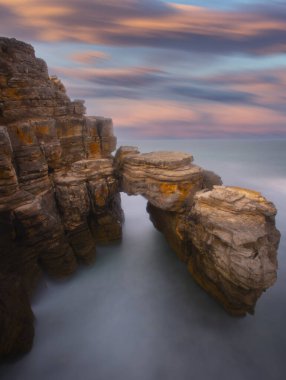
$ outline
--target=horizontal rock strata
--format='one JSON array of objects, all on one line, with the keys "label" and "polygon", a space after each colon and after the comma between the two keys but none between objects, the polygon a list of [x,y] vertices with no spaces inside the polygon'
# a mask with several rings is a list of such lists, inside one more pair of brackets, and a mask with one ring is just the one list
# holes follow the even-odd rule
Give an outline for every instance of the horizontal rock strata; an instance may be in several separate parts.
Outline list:
[{"label": "horizontal rock strata", "polygon": [[276,257],[280,235],[275,226],[275,207],[258,193],[245,189],[222,186],[221,178],[213,172],[205,170],[193,164],[193,155],[179,152],[156,152],[141,154],[136,147],[121,147],[116,154],[115,162],[119,176],[121,190],[131,195],[141,194],[149,200],[147,208],[154,226],[164,233],[168,242],[180,259],[186,263],[195,280],[221,303],[228,312],[234,315],[242,315],[253,312],[257,300],[263,291],[272,285],[276,279],[277,264]]},{"label": "horizontal rock strata", "polygon": [[188,268],[197,282],[222,303],[227,310],[233,314],[242,315],[246,312],[253,312],[256,301],[260,296],[262,292],[274,284],[276,280],[277,264],[276,256],[280,235],[276,229],[274,218],[276,214],[276,210],[273,204],[265,199],[260,193],[240,188],[219,186],[215,186],[213,191],[201,192],[196,195],[194,205],[188,216],[189,220],[187,238],[191,243],[191,254],[188,261]]},{"label": "horizontal rock strata", "polygon": [[[0,232],[1,236],[0,249],[0,274],[9,282],[9,276],[17,276],[27,294],[31,293],[43,271],[53,276],[60,277],[69,275],[75,271],[79,263],[91,263],[95,257],[95,245],[100,242],[107,242],[121,238],[122,214],[118,184],[114,171],[111,153],[117,148],[111,119],[100,117],[85,117],[84,102],[79,100],[72,102],[67,95],[64,86],[56,77],[50,77],[45,62],[35,57],[34,49],[29,45],[14,39],[0,38]],[[5,346],[5,354],[19,352],[16,339],[8,345],[1,341],[0,350]],[[0,315],[0,328],[6,324],[3,311]],[[4,301],[7,316],[12,303]],[[33,327],[28,330],[32,338]],[[13,289],[14,294],[20,287]]]},{"label": "horizontal rock strata", "polygon": [[260,194],[251,190],[223,186],[219,176],[194,164],[192,155],[180,152],[154,152],[141,154],[136,147],[120,147],[114,159],[111,153],[116,149],[116,138],[113,133],[113,120],[101,117],[85,117],[84,101],[70,101],[63,85],[56,77],[50,77],[45,62],[36,58],[32,47],[14,39],[0,38],[0,282],[0,356],[7,356],[28,351],[32,345],[34,333],[32,312],[30,306],[29,297],[43,271],[55,277],[63,277],[72,274],[80,263],[88,264],[94,261],[96,244],[120,239],[123,216],[120,203],[120,191],[133,195],[142,195],[148,199],[147,209],[156,228],[163,232],[167,240],[180,259],[185,262],[194,279],[210,294],[220,302],[228,312],[234,315],[252,313],[260,294],[275,282],[277,269],[277,252],[280,235],[275,226],[276,208]]},{"label": "horizontal rock strata", "polygon": [[262,292],[275,283],[277,268],[277,252],[280,235],[275,226],[276,208],[259,193],[245,189],[220,186],[214,186],[214,190],[204,190],[197,193],[194,198],[193,206],[181,214],[164,211],[155,207],[149,202],[147,209],[151,219],[156,228],[162,232],[180,259],[184,261],[193,277],[206,291],[219,301],[230,314],[240,316],[254,312],[255,305]]},{"label": "horizontal rock strata", "polygon": [[192,164],[193,158],[190,154],[178,152],[159,152],[140,154],[136,148],[121,147],[117,153],[116,158],[116,163],[121,169],[121,190],[130,195],[136,195],[140,194],[146,197],[152,204],[161,209],[171,211],[178,211],[190,204],[195,193],[202,188],[203,178],[203,172],[201,168]]}]

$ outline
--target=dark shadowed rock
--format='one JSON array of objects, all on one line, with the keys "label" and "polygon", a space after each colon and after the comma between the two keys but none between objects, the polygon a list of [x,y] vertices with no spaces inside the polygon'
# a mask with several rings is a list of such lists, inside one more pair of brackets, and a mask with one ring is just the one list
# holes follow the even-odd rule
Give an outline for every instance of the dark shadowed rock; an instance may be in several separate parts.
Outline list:
[{"label": "dark shadowed rock", "polygon": [[[36,58],[32,46],[14,39],[0,38],[0,232],[1,236],[0,249],[0,275],[8,279],[11,273],[16,275],[27,294],[31,293],[43,271],[55,277],[64,277],[73,273],[80,263],[90,264],[95,259],[95,244],[100,241],[108,242],[121,238],[122,214],[118,184],[114,171],[111,153],[116,147],[116,139],[113,133],[112,119],[100,117],[86,117],[84,104],[82,100],[71,101],[67,95],[64,87],[58,78],[49,76],[47,66],[43,60]],[[27,345],[17,347],[19,340],[12,338],[12,330],[2,334],[2,328],[13,328],[13,323],[5,324],[0,325],[1,342],[0,352],[6,353],[6,344],[11,352],[24,352]],[[0,296],[0,303],[7,304],[8,309],[13,306],[13,300],[6,297],[14,297],[17,309],[17,288],[6,295],[2,292]]]},{"label": "dark shadowed rock", "polygon": [[10,358],[16,355],[23,354],[31,350],[34,337],[34,317],[30,305],[30,301],[20,277],[10,274],[4,275],[0,273],[0,354],[0,358]]}]

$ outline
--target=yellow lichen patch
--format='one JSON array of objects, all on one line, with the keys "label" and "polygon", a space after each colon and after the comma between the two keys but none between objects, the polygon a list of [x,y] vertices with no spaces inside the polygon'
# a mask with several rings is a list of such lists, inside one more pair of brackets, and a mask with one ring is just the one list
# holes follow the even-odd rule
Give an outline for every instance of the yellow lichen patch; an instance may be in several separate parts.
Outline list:
[{"label": "yellow lichen patch", "polygon": [[178,191],[178,185],[176,184],[172,184],[164,182],[165,183],[160,184],[160,192],[161,192],[165,195],[169,195],[174,193]]}]

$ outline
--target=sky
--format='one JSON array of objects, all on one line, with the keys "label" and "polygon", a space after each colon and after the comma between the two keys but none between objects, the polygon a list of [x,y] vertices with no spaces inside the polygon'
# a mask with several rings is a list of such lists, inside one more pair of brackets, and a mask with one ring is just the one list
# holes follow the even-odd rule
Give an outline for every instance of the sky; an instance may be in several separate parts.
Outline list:
[{"label": "sky", "polygon": [[71,99],[85,99],[88,115],[112,117],[117,136],[123,138],[245,138],[259,137],[266,138],[286,137],[286,1],[256,0],[180,0],[176,1],[138,0],[0,0],[0,35],[20,39],[33,45],[37,55],[47,62],[50,75],[56,75],[62,80]]}]

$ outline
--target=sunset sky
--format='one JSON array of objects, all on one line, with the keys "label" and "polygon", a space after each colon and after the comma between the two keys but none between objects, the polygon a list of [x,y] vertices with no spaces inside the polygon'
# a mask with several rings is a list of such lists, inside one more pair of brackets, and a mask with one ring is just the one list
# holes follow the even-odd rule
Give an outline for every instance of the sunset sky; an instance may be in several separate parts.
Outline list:
[{"label": "sunset sky", "polygon": [[50,74],[61,78],[71,99],[86,99],[87,115],[101,115],[113,118],[117,136],[124,138],[143,138],[254,137],[286,137],[286,1],[224,0],[194,1],[120,0],[0,0],[0,35],[19,39],[31,43],[35,48],[36,54],[47,62]]}]

